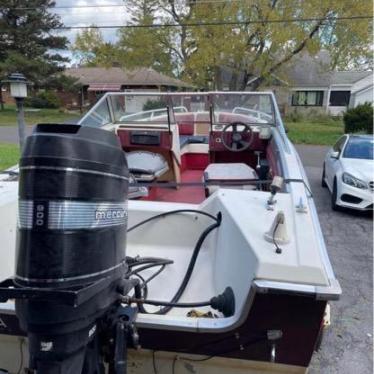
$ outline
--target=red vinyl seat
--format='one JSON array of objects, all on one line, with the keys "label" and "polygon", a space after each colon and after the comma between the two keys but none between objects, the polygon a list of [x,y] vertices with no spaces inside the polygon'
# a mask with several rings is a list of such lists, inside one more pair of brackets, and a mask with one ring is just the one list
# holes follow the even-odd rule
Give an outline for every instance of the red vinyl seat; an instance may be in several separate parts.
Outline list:
[{"label": "red vinyl seat", "polygon": [[179,133],[179,135],[193,135],[194,133],[194,123],[192,122],[190,123],[178,123]]}]

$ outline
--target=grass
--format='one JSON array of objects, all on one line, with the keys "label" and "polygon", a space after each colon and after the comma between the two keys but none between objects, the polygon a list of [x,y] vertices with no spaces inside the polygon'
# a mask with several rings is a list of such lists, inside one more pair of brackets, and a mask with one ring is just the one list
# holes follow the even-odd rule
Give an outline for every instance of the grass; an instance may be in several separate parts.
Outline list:
[{"label": "grass", "polygon": [[[66,122],[70,120],[74,120],[78,119],[82,115],[78,112],[66,112],[62,110],[58,109],[42,109],[35,111],[35,109],[32,111],[27,111],[31,108],[25,108],[25,121],[27,125],[34,125],[38,123],[62,123]],[[0,110],[0,126],[15,126],[17,122],[16,121],[16,110],[15,105],[5,105],[4,110]]]},{"label": "grass", "polygon": [[344,132],[344,126],[341,120],[326,119],[319,122],[310,122],[306,120],[298,122],[286,121],[286,126],[288,129],[288,136],[293,143],[298,144],[328,145],[333,145],[337,140]]},{"label": "grass", "polygon": [[0,143],[0,170],[3,170],[18,163],[19,158],[20,156],[19,149],[18,145],[8,144],[4,143]]}]

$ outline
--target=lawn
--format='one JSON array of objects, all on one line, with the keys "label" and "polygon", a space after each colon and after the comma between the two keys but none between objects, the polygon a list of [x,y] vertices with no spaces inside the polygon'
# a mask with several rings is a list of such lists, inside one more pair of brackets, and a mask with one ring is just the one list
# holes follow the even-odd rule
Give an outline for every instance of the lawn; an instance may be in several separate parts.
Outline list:
[{"label": "lawn", "polygon": [[[60,109],[37,109],[25,108],[25,121],[27,125],[34,125],[38,123],[50,123],[59,122],[63,123],[67,122],[71,120],[76,121],[81,115],[78,111],[74,112],[67,112]],[[0,126],[16,126],[16,109],[14,105],[5,105],[4,110],[0,110]]]},{"label": "lawn", "polygon": [[19,153],[19,149],[18,145],[8,144],[4,143],[0,143],[0,170],[3,170],[18,163],[19,158],[20,154]]},{"label": "lawn", "polygon": [[288,136],[293,143],[298,144],[330,145],[333,145],[336,141],[344,132],[344,126],[341,120],[334,120],[322,120],[319,122],[310,122],[306,121],[299,122],[285,121],[286,125],[288,129]]}]

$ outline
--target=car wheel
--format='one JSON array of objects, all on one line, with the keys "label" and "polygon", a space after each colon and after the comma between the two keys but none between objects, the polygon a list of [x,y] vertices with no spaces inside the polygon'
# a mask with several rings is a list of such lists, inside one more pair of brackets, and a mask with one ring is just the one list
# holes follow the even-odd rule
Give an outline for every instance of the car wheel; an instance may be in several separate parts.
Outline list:
[{"label": "car wheel", "polygon": [[327,186],[325,179],[325,164],[323,164],[323,169],[321,182],[321,186],[324,188],[328,187]]},{"label": "car wheel", "polygon": [[336,179],[334,179],[333,188],[331,198],[331,206],[332,210],[336,211],[339,210],[339,207],[336,202],[337,200],[337,184]]}]

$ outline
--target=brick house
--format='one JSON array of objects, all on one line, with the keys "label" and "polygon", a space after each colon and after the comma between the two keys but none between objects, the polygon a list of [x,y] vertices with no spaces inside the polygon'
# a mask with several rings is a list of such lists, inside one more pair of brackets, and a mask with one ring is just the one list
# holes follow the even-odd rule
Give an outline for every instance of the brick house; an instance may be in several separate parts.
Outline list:
[{"label": "brick house", "polygon": [[[95,67],[82,67],[78,68],[69,68],[64,71],[64,74],[77,79],[77,83],[81,86],[80,92],[74,93],[57,90],[56,93],[61,100],[64,106],[68,108],[81,108],[88,107],[95,103],[100,96],[107,92],[128,91],[178,91],[191,89],[193,86],[180,80],[165,75],[148,68],[140,68],[132,70],[124,70],[118,67],[107,68]],[[10,97],[8,86],[4,85],[1,89],[4,103],[14,103],[14,99]]]},{"label": "brick house", "polygon": [[86,68],[70,68],[65,70],[64,74],[71,77],[78,79],[78,82],[82,87],[79,94],[72,94],[60,92],[58,94],[65,106],[77,107],[81,107],[89,106],[96,102],[98,98],[107,92],[130,91],[168,91],[187,90],[193,86],[182,81],[165,75],[148,68],[142,68],[131,70],[126,70],[116,67],[109,68],[91,67]]}]

